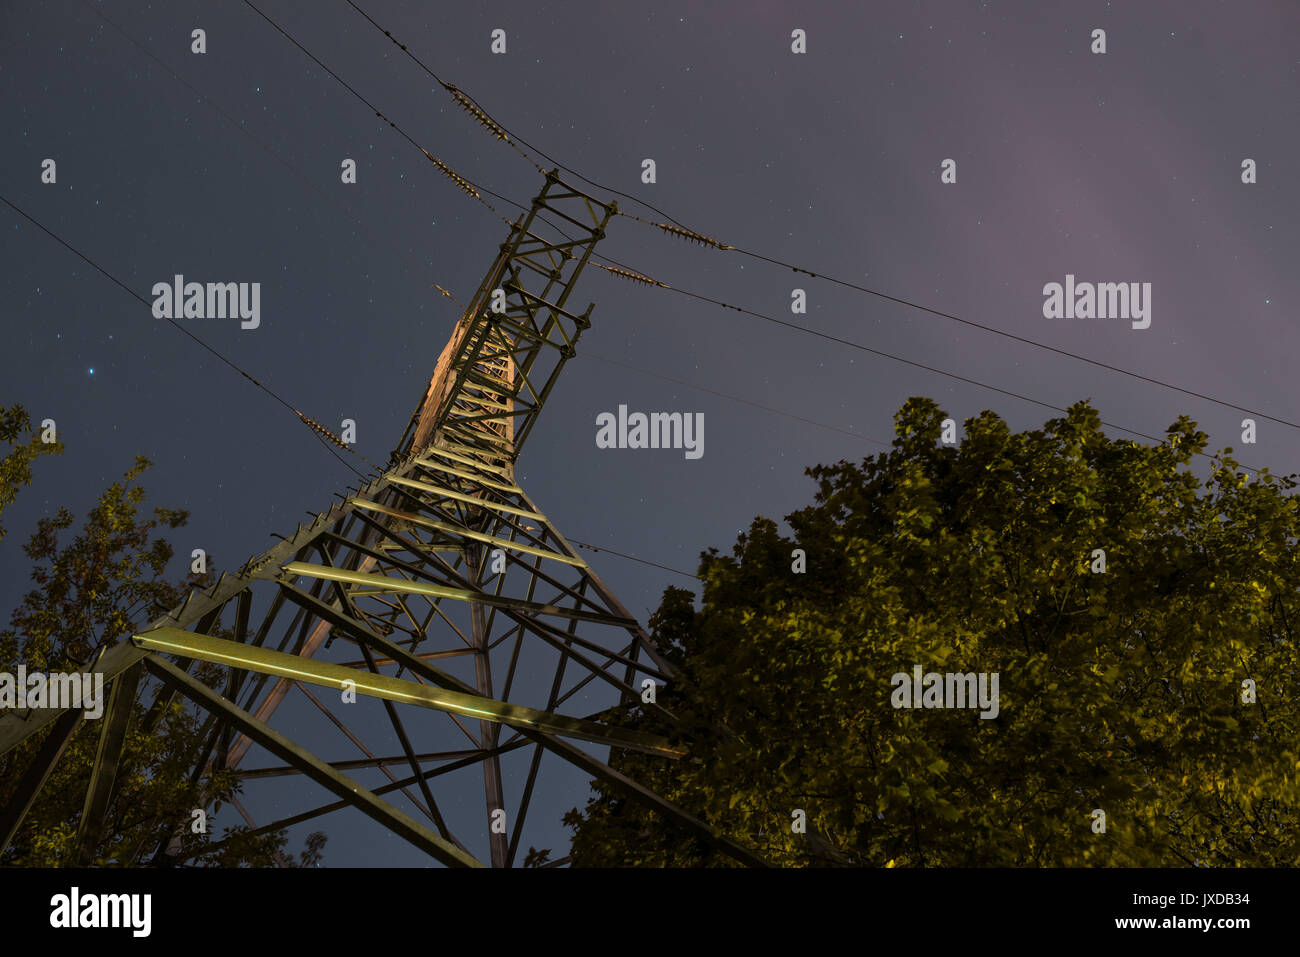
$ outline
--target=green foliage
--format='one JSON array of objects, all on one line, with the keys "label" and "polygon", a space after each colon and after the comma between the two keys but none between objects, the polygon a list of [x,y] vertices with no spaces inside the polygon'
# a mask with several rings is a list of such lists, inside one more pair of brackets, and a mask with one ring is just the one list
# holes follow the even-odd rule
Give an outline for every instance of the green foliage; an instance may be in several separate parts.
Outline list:
[{"label": "green foliage", "polygon": [[[703,605],[697,612],[690,592],[669,588],[650,628],[684,673],[659,699],[684,720],[678,735],[689,754],[675,763],[618,751],[612,763],[776,864],[886,866],[1275,866],[1300,861],[1300,663],[1296,650],[1298,502],[1291,477],[1245,476],[1225,449],[1203,486],[1187,467],[1208,439],[1184,415],[1156,447],[1105,437],[1096,411],[1083,401],[1041,429],[1015,434],[991,411],[969,420],[960,447],[938,445],[943,412],[930,400],[913,397],[898,413],[891,452],[808,470],[818,487],[814,504],[789,515],[790,539],[769,519],[757,518],[727,557],[712,549],[702,557]],[[729,858],[598,781],[585,811],[569,811],[574,865],[731,866]],[[984,721],[976,710],[892,708],[891,675],[922,670],[1000,674],[1000,715]],[[610,719],[652,730],[657,718],[637,710]],[[807,550],[807,573],[791,573],[791,551]],[[1242,681],[1255,680],[1259,703],[1242,703]],[[792,833],[793,810],[806,811],[807,834]],[[1092,551],[1105,549],[1106,573],[1092,572]],[[1105,810],[1106,832],[1092,833],[1092,811]]]},{"label": "green foliage", "polygon": [[[151,463],[138,457],[133,468],[103,493],[72,542],[62,542],[75,517],[65,508],[41,520],[23,551],[34,564],[31,577],[36,586],[13,613],[10,628],[0,634],[0,671],[14,672],[21,661],[32,672],[82,671],[97,651],[112,646],[179,604],[188,589],[211,585],[207,573],[174,585],[164,578],[174,550],[155,531],[184,527],[189,515],[183,511],[156,507],[148,517],[141,513],[145,492],[136,482]],[[234,771],[210,771],[198,785],[190,778],[210,726],[208,718],[176,697],[159,697],[160,683],[146,676],[133,707],[104,834],[91,863],[104,867],[148,862],[159,842],[170,843],[169,859],[210,866],[262,866],[294,863],[285,856],[286,836],[282,830],[254,836],[245,826],[227,830],[221,841],[191,831],[193,809],[229,803],[240,790]],[[101,731],[102,721],[82,721],[0,864],[53,867],[75,863],[77,830]],[[49,728],[0,757],[0,806],[9,801]],[[320,861],[324,835],[311,834],[296,866],[313,866]],[[190,673],[217,688],[224,682],[221,668],[200,663]]]},{"label": "green foliage", "polygon": [[530,846],[525,856],[522,866],[526,868],[540,868],[550,861],[550,848],[540,849]]},{"label": "green foliage", "polygon": [[[20,487],[29,486],[32,479],[31,464],[38,456],[48,454],[61,454],[64,449],[61,443],[44,443],[36,433],[31,431],[30,417],[20,404],[8,408],[0,407],[0,440],[13,446],[0,462],[0,512],[13,503]],[[0,523],[0,542],[5,538],[6,530]],[[29,435],[26,444],[16,444],[23,435]]]}]

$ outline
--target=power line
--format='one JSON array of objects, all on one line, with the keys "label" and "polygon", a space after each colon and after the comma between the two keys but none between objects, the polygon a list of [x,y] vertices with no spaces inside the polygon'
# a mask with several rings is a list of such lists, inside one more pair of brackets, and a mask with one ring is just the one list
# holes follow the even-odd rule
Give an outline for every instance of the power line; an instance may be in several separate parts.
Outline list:
[{"label": "power line", "polygon": [[801,273],[929,314],[969,326],[1046,351],[1061,355],[1152,384],[1293,428],[1300,429],[1300,424],[1171,383],[1049,345],[910,301],[831,276],[817,273],[734,246],[733,251],[773,264],[786,267],[797,273]]},{"label": "power line", "polygon": [[836,432],[886,447],[891,447],[890,444],[856,432],[825,423],[809,419],[790,412],[764,405],[735,395],[696,385],[692,383],[658,373],[618,360],[596,354],[585,349],[581,354],[586,357],[634,371],[652,377],[677,384],[691,389],[724,398],[821,428]]},{"label": "power line", "polygon": [[[347,445],[314,420],[307,416],[273,390],[258,380],[205,341],[191,332],[173,318],[164,316],[166,321],[294,414],[300,420],[315,432],[322,434],[341,447],[346,449],[377,471],[382,471],[358,452]],[[152,303],[129,287],[100,265],[1,194],[0,200],[28,221],[66,248],[145,306],[152,307]]]},{"label": "power line", "polygon": [[[941,374],[951,376],[973,384],[992,389],[1001,393],[1050,408],[1057,411],[1065,412],[1065,409],[1027,397],[991,386],[958,376],[918,363],[898,357],[854,343],[812,330],[793,323],[786,322],[756,313],[752,313],[748,311],[705,296],[676,289],[666,284],[651,280],[638,280],[649,282],[667,289],[671,289],[704,301],[706,301],[731,309],[748,314],[787,326],[791,328],[811,334],[833,341],[866,351],[875,353],[889,358],[893,358],[906,363]],[[252,9],[290,42],[338,82],[375,113],[375,114],[386,122],[404,138],[423,153],[428,158],[434,162],[446,171],[447,169],[443,163],[435,158],[429,152],[394,121],[390,119],[372,103],[363,96],[353,87],[343,79],[308,50],[283,28],[259,9],[249,0],[244,0],[244,3]],[[478,185],[456,174],[452,174],[461,184],[467,184],[480,192],[487,192],[503,201],[511,204],[522,210],[527,210],[527,207],[507,197],[497,194],[478,186]],[[1159,439],[1143,433],[1117,426],[1112,426],[1159,443]],[[603,256],[596,254],[595,258],[599,258],[623,268],[625,272],[631,272],[630,268],[621,263]],[[475,196],[499,217],[509,223],[499,211],[484,201],[479,196]],[[566,235],[563,230],[548,221],[548,225],[550,225],[563,235]],[[392,39],[391,35],[385,31],[385,35]],[[697,237],[702,241],[706,238],[704,237]],[[654,373],[646,373],[652,375],[657,375]],[[685,230],[680,231],[681,232],[690,232]],[[358,7],[358,12],[362,12]],[[438,83],[443,83],[439,79]]]},{"label": "power line", "polygon": [[[586,177],[532,146],[527,141],[515,136],[522,143],[559,167],[590,184],[633,200],[666,217],[679,228],[673,229],[663,224],[655,224],[626,213],[621,214],[655,226],[668,233],[722,249],[732,250],[815,277],[820,278],[917,309],[1065,355],[1127,375],[1209,401],[1224,405],[1300,429],[1300,425],[1169,384],[1026,339],[925,307],[832,277],[818,274],[802,268],[722,243],[688,229],[662,211],[628,194],[612,189]],[[1058,411],[1069,412],[1063,408],[916,362],[786,321],[732,305],[716,299],[675,287],[635,272],[624,264],[604,256],[597,256],[618,268],[597,266],[623,277],[653,285],[753,317],[759,318],[844,345],[898,361]],[[244,0],[246,4],[363,103],[438,166],[440,170],[470,195],[478,200],[509,225],[513,225],[494,207],[476,195],[476,191],[487,193],[522,210],[528,208],[508,198],[477,185],[455,173],[450,167],[429,153],[397,124],[390,119],[351,86],[248,0]],[[173,326],[292,412],[309,427],[329,452],[357,475],[364,478],[364,474],[353,467],[330,447],[330,442],[348,450],[379,472],[379,468],[318,423],[294,407],[273,390],[262,383],[210,345],[169,317],[163,317]],[[699,386],[626,363],[587,352],[592,358],[694,389],[736,401],[773,413],[789,417],[815,426],[829,429],[883,446],[887,444],[873,438],[809,419],[730,394]],[[146,306],[152,304],[122,282],[93,260],[67,242],[6,198],[0,195],[0,200]],[[463,106],[468,102],[476,108],[470,110],[490,132],[495,124],[501,131],[497,138],[507,139],[508,130],[493,121],[471,97],[439,79],[387,31],[382,32],[451,92]],[[96,10],[97,14],[121,34],[171,73],[173,77],[183,84],[234,125],[261,145],[244,127],[210,101],[163,62]],[[702,580],[696,575],[636,556],[570,539],[574,545],[596,552],[606,551],[619,557],[697,580]],[[1101,423],[1159,443],[1161,440],[1153,436],[1110,423]],[[318,192],[323,192],[271,150],[274,157]],[[378,28],[377,24],[354,3],[348,3]],[[450,293],[438,285],[439,292],[456,301]],[[548,225],[565,235],[562,229],[546,221]],[[1259,471],[1243,465],[1248,471]],[[351,217],[364,227],[359,219]],[[536,169],[542,169],[534,162]],[[1204,453],[1197,453],[1212,458]]]},{"label": "power line", "polygon": [[349,462],[341,456],[337,452],[326,438],[318,434],[313,429],[313,433],[324,448],[342,464],[360,478],[366,480],[366,475],[356,468]]},{"label": "power line", "polygon": [[296,167],[283,158],[279,153],[251,132],[248,128],[178,73],[169,65],[87,0],[81,0],[83,6],[87,8],[146,56],[159,65],[207,106],[318,195],[338,208],[373,240],[386,246],[392,251],[407,258],[421,269],[426,268],[426,264],[416,262],[410,254],[388,241],[387,236],[373,231],[337,198],[337,194],[321,188]]},{"label": "power line", "polygon": [[[793,329],[855,349],[890,359],[1056,411],[1068,414],[1068,409],[1040,400],[918,362],[814,329],[728,303],[697,293],[675,287],[637,272],[633,281],[658,287],[752,317]],[[1163,440],[1158,437],[1103,420],[1100,424],[1161,444]],[[621,268],[614,270],[596,263],[592,265],[628,279],[626,274],[633,271],[624,264],[595,253],[592,258],[601,258]],[[1196,453],[1213,460],[1218,457],[1204,452]],[[1261,470],[1242,465],[1247,471],[1256,472]]]},{"label": "power line", "polygon": [[[600,355],[584,349],[582,355],[605,363],[621,367],[638,373],[743,404],[774,414],[786,417],[811,425],[870,442],[888,448],[890,444],[856,432],[807,418],[788,411],[772,407],[732,394],[705,387],[680,379],[652,371],[623,361]],[[437,285],[440,292],[463,309],[465,308],[454,295]],[[547,223],[558,230],[554,224]]]},{"label": "power line", "polygon": [[[1300,423],[1285,419],[1101,361],[932,308],[846,280],[818,272],[737,246],[725,243],[684,226],[665,212],[638,198],[600,183],[566,166],[528,142],[492,117],[464,91],[444,81],[389,32],[385,30],[352,0],[346,0],[350,5],[460,102],[467,101],[475,107],[471,111],[488,130],[523,153],[509,138],[516,140],[565,171],[600,189],[628,198],[664,217],[672,224],[656,223],[623,211],[615,211],[620,215],[660,229],[669,234],[721,250],[738,252],[742,255],[923,312],[1136,379],[1293,428],[1300,429]],[[533,165],[538,166],[530,157],[525,156]]]},{"label": "power line", "polygon": [[700,581],[705,580],[697,576],[671,567],[606,548],[593,546],[576,540],[572,538],[567,538],[570,543],[594,552],[608,552],[619,557],[657,568]]},{"label": "power line", "polygon": [[[182,77],[164,61],[92,5],[83,0],[83,4],[140,51],[158,64],[206,105],[252,141],[255,145],[315,192],[337,206],[356,224],[374,238],[378,238],[361,219],[354,215],[330,193],[320,188],[295,166],[256,136],[208,96]],[[619,360],[584,351],[583,355],[639,373],[733,401],[794,420],[887,447],[889,444],[847,429],[814,420],[738,396],[665,375]],[[323,436],[316,434],[324,447],[358,476],[363,475],[343,459]],[[438,283],[434,287],[463,310],[464,306],[456,297]],[[423,268],[408,252],[388,243],[391,250]],[[543,217],[543,221],[562,235],[568,236],[563,229]],[[502,200],[523,210],[523,206],[508,197],[498,196]]]},{"label": "power line", "polygon": [[[529,208],[506,196],[496,193],[469,180],[452,171],[446,164],[432,156],[421,144],[412,137],[398,124],[389,118],[372,103],[313,54],[277,23],[259,9],[249,0],[244,0],[245,4],[257,13],[296,47],[330,75],[402,136],[428,158],[435,162],[445,173],[462,185],[462,190],[466,184],[479,192],[487,193],[523,211]],[[823,428],[829,429],[878,444],[888,446],[888,444],[847,430],[808,419],[735,396],[698,386],[614,360],[593,356],[593,358],[623,366],[650,376],[672,381],[687,387],[710,393],[759,408],[776,414],[783,415]],[[419,64],[418,60],[403,44],[397,43],[387,31],[383,32]],[[426,67],[421,63],[422,67],[441,84],[456,92],[460,92],[456,88],[444,83]],[[484,203],[494,213],[509,225],[513,225],[491,204]],[[568,236],[563,229],[543,218],[546,223],[562,235]],[[355,8],[378,29],[383,29],[360,8]],[[439,290],[459,305],[459,301],[439,285]],[[557,162],[557,166],[568,169]]]},{"label": "power line", "polygon": [[[441,80],[403,45],[399,43],[387,30],[382,32],[443,86],[491,132],[507,142],[510,135],[559,167],[588,183],[638,202],[668,219],[679,228],[674,229],[662,224],[654,224],[625,213],[621,214],[658,227],[665,232],[721,249],[733,250],[770,263],[787,267],[815,278],[821,278],[859,291],[1014,339],[1027,344],[1033,345],[1200,398],[1300,429],[1299,425],[1188,390],[1062,350],[1051,347],[958,317],[936,311],[909,301],[894,297],[832,277],[818,274],[802,268],[722,243],[688,229],[662,211],[628,194],[612,189],[586,177],[556,160],[498,124],[468,95]],[[911,365],[1061,412],[1069,412],[1063,408],[945,371],[789,322],[726,303],[716,299],[675,287],[635,272],[625,265],[607,257],[598,256],[616,268],[597,266],[628,279],[653,285],[750,316],[771,322],[844,345]],[[397,124],[380,111],[368,100],[253,4],[245,0],[247,5],[369,108],[428,158],[463,190],[483,204],[506,223],[512,225],[498,210],[479,196],[480,191],[524,210],[528,208],[510,199],[478,185],[461,176],[426,150]],[[303,414],[270,388],[266,386],[200,338],[169,317],[164,317],[172,325],[292,412],[309,427],[330,453],[361,478],[365,475],[353,467],[330,446],[331,441],[360,458],[373,468],[379,469],[318,423]],[[730,394],[707,388],[657,373],[621,361],[587,352],[592,358],[687,387],[749,405],[771,413],[786,416],[818,427],[825,428],[884,446],[888,445],[873,438],[809,419]],[[0,196],[2,201],[128,293],[145,305],[151,305],[149,301],[131,289],[94,261],[40,223],[5,197]],[[260,145],[259,141],[240,124],[209,100],[162,61],[96,10],[97,14],[130,41],[171,73],[173,77],[183,84],[234,125]],[[572,539],[572,544],[594,552],[606,551],[618,557],[696,580],[702,580],[697,576],[672,567],[607,548],[602,548]],[[1153,436],[1110,423],[1101,423],[1159,443],[1161,440]],[[273,156],[318,192],[323,192],[271,150]],[[348,0],[349,4],[379,29],[378,24],[354,3]],[[448,291],[438,286],[440,292],[458,302]],[[547,221],[550,226],[564,235],[563,230]],[[534,166],[541,172],[541,167],[533,161]],[[351,217],[360,224],[361,220]]]},{"label": "power line", "polygon": [[[1058,406],[1017,393],[971,379],[966,377],[917,362],[879,350],[873,349],[864,345],[824,333],[780,319],[732,305],[723,301],[702,295],[675,288],[648,277],[642,277],[639,281],[644,281],[648,280],[651,285],[657,285],[706,302],[747,315],[794,329],[856,349],[874,354],[942,375],[1005,395],[1048,408],[1055,411],[1068,414],[1068,409]],[[372,110],[379,117],[389,123],[394,129],[427,157],[446,172],[445,164],[435,158],[399,126],[380,111],[333,71],[311,53],[286,31],[260,10],[249,0],[243,0],[244,3],[256,12],[295,46],[310,58]],[[502,214],[479,196],[469,190],[467,186],[490,194],[523,210],[528,208],[508,198],[482,188],[458,175],[453,175],[459,185],[490,209],[499,217],[509,223]],[[673,228],[660,224],[650,224],[671,233],[693,241],[715,246],[719,248],[737,249],[721,243],[711,237],[707,237],[683,227]],[[1102,424],[1154,442],[1160,444],[1164,441],[1155,436],[1125,427],[1102,421]],[[815,278],[824,278],[831,279],[831,277],[825,277],[797,266],[754,254],[749,254],[775,264],[787,266],[797,272],[802,272]],[[593,254],[593,258],[599,258],[621,268],[625,271],[632,271],[626,265],[599,254]],[[1259,413],[1253,413],[1290,426],[1292,423]],[[1204,397],[1210,401],[1236,408],[1240,407],[1208,397]],[[1213,460],[1218,457],[1203,452],[1197,454]],[[1261,470],[1242,465],[1241,467],[1247,471],[1256,472]],[[874,292],[863,287],[854,286],[862,291],[874,294]],[[387,31],[383,31],[393,42],[398,43]],[[590,183],[595,182],[585,177],[580,177]],[[1024,340],[1032,344],[1039,345],[1031,340]],[[853,286],[853,284],[841,281],[845,285]],[[502,130],[509,132],[505,127],[501,126]],[[406,49],[407,54],[416,58]],[[1160,384],[1158,380],[1149,380]],[[371,20],[377,28],[378,24]],[[438,83],[444,83],[439,78]],[[1170,386],[1172,388],[1178,389],[1178,387]],[[399,42],[397,46],[403,46]],[[565,235],[561,229],[561,235]],[[1300,424],[1294,427],[1300,428]],[[433,71],[429,71],[431,76]],[[595,185],[600,186],[597,182]],[[902,302],[906,301],[896,300]]]},{"label": "power line", "polygon": [[[298,410],[273,390],[259,381],[207,343],[170,318],[164,317],[172,325],[293,413],[308,426],[330,453],[362,479],[365,475],[351,465],[329,446],[330,441],[350,451],[377,471],[382,471],[358,452]],[[126,292],[146,306],[151,306],[150,301],[141,296],[96,262],[46,227],[1,194],[0,200]],[[606,551],[625,559],[638,562],[691,578],[698,578],[689,573],[607,548],[600,548],[571,539],[572,543],[595,552]]]},{"label": "power line", "polygon": [[[325,448],[346,467],[364,479],[364,474],[355,468],[337,453],[331,445],[331,441],[340,447],[348,450],[378,471],[378,467],[338,438],[318,423],[301,412],[272,389],[262,383],[234,362],[170,317],[163,317],[174,327],[278,402],[311,428],[312,432]],[[771,413],[786,416],[819,427],[828,429],[884,446],[889,445],[867,436],[806,418],[720,391],[707,388],[647,370],[622,361],[586,352],[585,354],[595,359],[680,385],[749,405]],[[63,246],[144,305],[151,306],[151,302],[140,295],[92,259],[42,224],[4,196],[0,196],[0,200]],[[353,88],[334,73],[313,55],[299,44],[268,17],[246,0],[249,5],[304,53],[310,57],[358,98],[373,110],[377,116],[386,121],[410,142],[422,151],[425,155],[436,163],[455,180],[460,178],[433,157],[399,127],[371,104]],[[190,84],[173,71],[169,66],[135,41],[119,27],[96,10],[96,14],[149,56],[165,68],[176,79],[201,98],[216,111],[260,145],[260,141]],[[607,552],[621,558],[699,581],[704,580],[697,576],[666,565],[641,558],[609,548],[599,547],[573,539],[568,539],[575,545],[595,553]],[[317,191],[323,193],[294,167],[283,160],[273,151],[267,150],[288,169]],[[686,292],[656,281],[651,281],[656,285],[725,306],[727,304],[695,294]],[[521,204],[488,190],[481,190],[520,208],[525,209]],[[438,286],[440,292],[460,305],[459,301],[446,290]],[[484,204],[500,217],[504,219],[499,212],[489,204]],[[548,222],[550,226],[563,234],[563,230]],[[572,173],[569,169],[556,162],[556,165]],[[481,189],[465,179],[465,182],[477,189]],[[726,306],[739,311],[748,312],[733,306]],[[585,181],[592,182],[579,174],[574,173]],[[783,323],[797,329],[803,329],[788,323]],[[606,260],[620,266],[613,260]],[[802,331],[813,332],[804,328]],[[624,270],[629,269],[623,265]]]},{"label": "power line", "polygon": [[447,91],[465,108],[462,98],[472,104],[474,109],[469,111],[491,131],[495,127],[556,166],[589,184],[619,196],[629,199],[667,219],[678,226],[682,225],[665,212],[635,196],[593,181],[577,171],[568,167],[495,121],[471,96],[453,85],[444,81],[428,66],[392,35],[390,31],[385,30],[352,0],[347,0],[348,4],[399,48],[414,62]]},{"label": "power line", "polygon": [[481,193],[486,193],[504,201],[513,202],[462,177],[447,164],[427,151],[401,127],[382,112],[372,103],[300,43],[277,23],[249,0],[243,2],[309,58],[350,92],[378,117],[386,122],[400,135],[423,153],[442,172],[466,193],[486,207],[509,226],[515,225],[483,198]]}]

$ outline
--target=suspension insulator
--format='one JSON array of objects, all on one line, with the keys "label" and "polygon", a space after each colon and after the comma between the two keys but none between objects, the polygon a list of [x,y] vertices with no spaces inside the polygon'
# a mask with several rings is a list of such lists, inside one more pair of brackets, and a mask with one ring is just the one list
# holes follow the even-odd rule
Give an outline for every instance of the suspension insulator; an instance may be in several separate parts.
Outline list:
[{"label": "suspension insulator", "polygon": [[294,410],[296,415],[310,428],[315,432],[345,451],[349,450],[349,446],[342,440],[332,432],[316,421],[298,410]]},{"label": "suspension insulator", "polygon": [[647,285],[658,286],[666,288],[665,284],[639,273],[622,268],[607,266],[600,264],[592,264],[611,273],[631,281]]},{"label": "suspension insulator", "polygon": [[457,88],[450,84],[444,84],[455,100],[482,125],[492,134],[503,141],[510,142],[507,132],[501,126]]},{"label": "suspension insulator", "polygon": [[471,184],[458,174],[444,162],[426,151],[422,150],[428,159],[432,162],[450,179],[464,191],[473,198],[477,199],[481,198],[478,192]]},{"label": "suspension insulator", "polygon": [[734,247],[721,242],[714,237],[709,237],[689,229],[672,224],[664,223],[654,224],[667,233],[692,242],[722,250],[734,249]]}]

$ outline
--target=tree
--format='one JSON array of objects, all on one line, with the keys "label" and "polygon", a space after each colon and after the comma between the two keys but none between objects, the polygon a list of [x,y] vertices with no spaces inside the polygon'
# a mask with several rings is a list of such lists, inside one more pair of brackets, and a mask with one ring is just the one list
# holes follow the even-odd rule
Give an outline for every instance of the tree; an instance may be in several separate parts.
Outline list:
[{"label": "tree", "polygon": [[[41,437],[32,431],[30,417],[21,404],[6,408],[0,406],[0,440],[13,446],[0,462],[0,513],[14,502],[21,487],[29,486],[32,480],[31,465],[37,457],[47,454],[61,454],[64,448],[60,442],[44,442]],[[0,542],[4,539],[6,532],[4,526],[0,524]],[[25,434],[29,440],[24,444],[16,444]]]},{"label": "tree", "polygon": [[[164,577],[174,551],[155,531],[184,527],[189,516],[182,510],[155,508],[149,518],[141,514],[145,491],[136,481],[152,463],[138,457],[134,467],[102,494],[77,537],[65,545],[60,539],[75,521],[68,508],[42,519],[23,550],[35,566],[31,577],[36,586],[13,613],[10,629],[0,634],[0,669],[12,674],[21,661],[28,670],[48,673],[82,671],[98,652],[124,639],[179,604],[188,589],[211,585],[207,572],[174,585]],[[284,853],[287,838],[283,830],[257,835],[242,827],[229,829],[219,844],[191,827],[195,811],[214,801],[217,811],[239,791],[239,780],[232,770],[212,770],[199,781],[191,773],[209,729],[206,716],[172,696],[158,697],[159,682],[145,675],[132,711],[105,830],[90,862],[102,866],[151,862],[142,857],[170,839],[172,853],[157,860],[221,866],[261,866],[289,862]],[[77,829],[100,734],[100,721],[82,721],[0,862],[13,865],[56,866],[77,863]],[[49,728],[0,757],[0,807],[7,803]],[[307,867],[320,861],[324,835],[310,835],[298,863]],[[191,673],[217,687],[218,667],[201,663]]]},{"label": "tree", "polygon": [[[702,556],[703,596],[697,611],[690,592],[669,587],[651,622],[652,632],[685,674],[658,697],[679,718],[687,756],[673,763],[619,750],[610,761],[778,865],[936,866],[1292,866],[1300,856],[1300,732],[1296,636],[1299,512],[1293,477],[1246,476],[1225,448],[1203,485],[1188,467],[1208,438],[1184,415],[1154,447],[1104,436],[1096,410],[1082,401],[1038,430],[1015,434],[991,411],[968,420],[960,447],[939,445],[944,413],[929,399],[913,398],[898,412],[892,450],[862,461],[808,469],[818,486],[814,504],[788,515],[789,538],[770,520],[758,517],[727,557],[712,549]],[[598,781],[584,811],[569,811],[574,865],[727,865],[730,859]],[[999,675],[999,713],[986,719],[975,708],[895,708],[896,677],[918,666],[927,672]],[[610,718],[656,729],[651,713]],[[806,550],[807,572],[792,571],[795,548]]]}]

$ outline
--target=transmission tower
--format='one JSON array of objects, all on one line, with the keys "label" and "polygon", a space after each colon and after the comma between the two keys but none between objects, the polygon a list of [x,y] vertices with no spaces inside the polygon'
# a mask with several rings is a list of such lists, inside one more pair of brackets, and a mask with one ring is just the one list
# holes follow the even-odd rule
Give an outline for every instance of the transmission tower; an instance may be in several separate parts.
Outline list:
[{"label": "transmission tower", "polygon": [[[427,388],[384,470],[263,554],[129,638],[104,650],[93,664],[110,689],[76,840],[80,863],[93,862],[111,802],[129,719],[145,672],[159,679],[143,721],[148,732],[178,695],[207,715],[192,778],[199,789],[212,770],[238,769],[245,783],[300,774],[338,799],[322,806],[310,786],[290,790],[303,809],[261,826],[268,831],[351,806],[445,865],[509,867],[517,861],[543,758],[563,761],[653,807],[745,863],[760,863],[746,850],[717,836],[705,823],[618,772],[574,741],[676,758],[681,754],[666,738],[594,719],[616,701],[672,718],[669,710],[643,699],[644,681],[664,685],[675,674],[650,637],[515,480],[515,461],[592,314],[567,307],[576,282],[615,209],[564,183],[553,170],[529,210],[519,217],[440,355]],[[84,716],[80,710],[33,709],[0,718],[0,754],[52,724],[9,807],[0,812],[0,851],[8,845]],[[327,760],[286,734],[283,703],[294,685],[365,754],[360,759]],[[483,825],[475,835],[456,836],[438,803],[466,796],[463,769],[482,766]],[[391,730],[386,751],[373,753],[350,726],[349,697],[380,702]],[[132,864],[176,864],[180,841],[167,833],[137,849]],[[564,222],[574,238],[553,241],[540,237],[543,214]],[[370,790],[348,775],[358,769],[380,769],[389,782]],[[220,665],[225,679],[215,687],[192,673],[199,661]],[[284,764],[259,768],[242,767],[254,744]],[[600,694],[607,705],[585,715],[579,705]],[[508,782],[502,764],[517,768]]]}]

